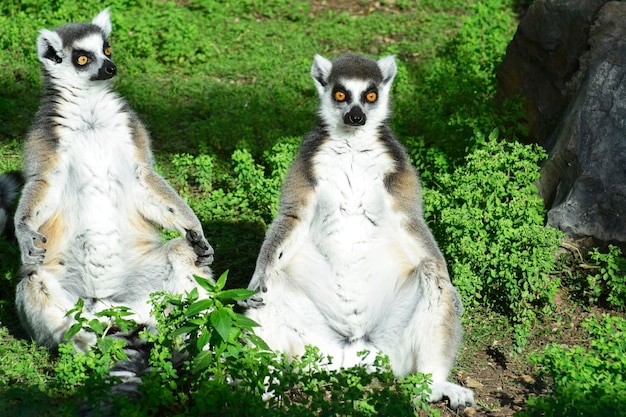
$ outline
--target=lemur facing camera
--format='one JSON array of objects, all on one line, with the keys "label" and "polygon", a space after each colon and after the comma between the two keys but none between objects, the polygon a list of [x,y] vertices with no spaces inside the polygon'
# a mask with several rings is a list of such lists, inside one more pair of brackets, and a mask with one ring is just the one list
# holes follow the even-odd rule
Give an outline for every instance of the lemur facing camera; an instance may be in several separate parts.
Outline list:
[{"label": "lemur facing camera", "polygon": [[[40,107],[24,148],[24,171],[25,183],[15,216],[16,235],[20,248],[24,274],[17,287],[16,303],[23,324],[37,342],[50,347],[58,346],[74,320],[65,314],[82,298],[86,315],[114,306],[128,306],[135,314],[132,318],[141,324],[151,325],[154,319],[150,315],[149,294],[158,291],[181,293],[197,287],[194,275],[211,278],[210,264],[213,259],[213,250],[205,238],[201,224],[191,209],[155,170],[147,131],[125,101],[112,90],[111,80],[117,73],[108,39],[112,29],[108,8],[88,23],[71,23],[52,30],[41,29],[37,42],[38,57],[42,65],[45,90]],[[79,332],[71,340],[78,350],[86,350],[94,342],[92,333]],[[187,238],[176,238],[164,243],[155,225],[179,231]]]},{"label": "lemur facing camera", "polygon": [[378,350],[389,357],[394,372],[398,377],[420,371],[432,375],[432,402],[448,397],[452,409],[474,404],[473,391],[447,381],[462,337],[460,322],[462,307],[460,298],[448,275],[446,263],[424,219],[418,174],[409,162],[405,151],[387,124],[390,114],[389,95],[397,69],[393,55],[377,60],[355,55],[343,55],[332,62],[316,54],[311,72],[320,100],[318,125],[303,141],[285,182],[278,215],[266,233],[249,288],[261,292],[247,303],[247,315],[261,325],[257,332],[271,348],[295,356],[303,354],[307,345],[317,346],[323,354],[331,356],[333,367],[350,367],[361,362],[358,352],[365,350],[372,352],[366,360],[372,360]]}]

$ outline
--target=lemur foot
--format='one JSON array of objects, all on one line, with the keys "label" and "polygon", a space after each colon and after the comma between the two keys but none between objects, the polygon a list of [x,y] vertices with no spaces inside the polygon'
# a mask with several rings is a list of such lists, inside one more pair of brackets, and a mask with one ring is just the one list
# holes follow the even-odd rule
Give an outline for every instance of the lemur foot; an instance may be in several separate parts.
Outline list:
[{"label": "lemur foot", "polygon": [[432,391],[429,398],[430,403],[442,400],[444,397],[448,398],[450,404],[450,408],[457,410],[476,405],[474,399],[473,391],[469,389],[447,381],[441,382],[433,383],[431,387]]}]

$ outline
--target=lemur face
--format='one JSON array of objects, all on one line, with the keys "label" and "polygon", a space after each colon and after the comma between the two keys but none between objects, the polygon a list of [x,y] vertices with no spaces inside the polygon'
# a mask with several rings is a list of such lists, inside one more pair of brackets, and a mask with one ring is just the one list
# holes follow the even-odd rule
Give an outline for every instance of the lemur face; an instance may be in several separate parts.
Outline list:
[{"label": "lemur face", "polygon": [[376,128],[386,121],[389,115],[389,91],[396,72],[395,59],[391,55],[378,61],[360,56],[346,55],[338,58],[331,62],[320,56],[316,55],[311,71],[320,99],[320,106],[319,113],[326,126],[336,132],[347,133],[359,131],[368,128]]},{"label": "lemur face", "polygon": [[40,33],[37,44],[39,58],[45,70],[50,76],[52,81],[59,84],[108,80],[116,74],[117,69],[112,60],[112,51],[108,39],[111,29],[110,17],[107,9],[95,17],[92,23],[75,23],[62,26],[52,31],[43,29]]},{"label": "lemur face", "polygon": [[333,85],[328,89],[330,93],[330,102],[345,125],[352,126],[362,126],[366,124],[368,114],[376,110],[378,103],[378,88],[376,84],[370,80],[346,79],[340,79],[337,83]]},{"label": "lemur face", "polygon": [[69,48],[65,48],[75,71],[79,74],[83,74],[91,80],[104,80],[112,78],[118,70],[112,60],[112,51],[108,41],[100,33],[95,33],[84,38],[76,40]]}]

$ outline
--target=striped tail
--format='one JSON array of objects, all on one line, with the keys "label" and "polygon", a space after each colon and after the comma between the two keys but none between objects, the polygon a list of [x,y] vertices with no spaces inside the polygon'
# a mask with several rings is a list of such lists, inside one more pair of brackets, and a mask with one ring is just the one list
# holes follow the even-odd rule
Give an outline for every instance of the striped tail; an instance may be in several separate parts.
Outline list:
[{"label": "striped tail", "polygon": [[130,332],[117,331],[107,336],[116,339],[123,340],[127,343],[124,349],[127,358],[119,361],[113,365],[109,371],[109,376],[119,380],[114,383],[105,397],[109,399],[101,400],[97,403],[86,399],[78,411],[79,417],[113,417],[117,416],[112,399],[120,397],[127,397],[133,402],[139,400],[142,395],[140,388],[142,384],[141,376],[151,371],[148,361],[151,348],[151,344],[139,337],[139,333],[146,327],[141,325]]},{"label": "striped tail", "polygon": [[16,200],[21,188],[23,185],[23,179],[20,173],[16,172],[10,172],[0,175],[0,235],[4,235],[9,239],[13,239],[15,235],[14,233],[13,216]]},{"label": "striped tail", "polygon": [[139,332],[145,327],[141,326],[130,333],[121,333],[113,334],[109,337],[125,340],[126,344],[123,351],[126,353],[127,359],[117,362],[111,369],[109,373],[111,376],[119,378],[122,381],[112,387],[112,394],[117,395],[124,395],[134,399],[140,398],[141,394],[139,388],[142,384],[141,377],[145,373],[150,371],[148,360],[150,353],[151,345],[147,342],[139,337]]}]

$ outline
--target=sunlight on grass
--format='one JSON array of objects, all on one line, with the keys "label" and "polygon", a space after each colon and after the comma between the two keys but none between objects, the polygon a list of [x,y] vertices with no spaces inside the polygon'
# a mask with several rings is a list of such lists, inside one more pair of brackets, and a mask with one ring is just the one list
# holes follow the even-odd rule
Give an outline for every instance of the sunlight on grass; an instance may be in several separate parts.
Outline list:
[{"label": "sunlight on grass", "polygon": [[[444,251],[465,304],[466,347],[456,367],[461,375],[477,369],[476,357],[497,339],[508,355],[525,347],[544,354],[532,337],[547,332],[541,320],[563,314],[554,301],[567,292],[560,277],[579,295],[572,295],[573,305],[588,307],[622,293],[626,264],[614,248],[609,255],[591,254],[588,263],[603,268],[597,275],[571,268],[556,259],[557,234],[543,227],[543,208],[533,187],[542,150],[514,142],[526,133],[514,127],[520,113],[514,102],[508,114],[495,110],[495,71],[516,28],[515,0],[464,1],[404,0],[374,2],[296,2],[284,0],[226,2],[214,0],[175,1],[144,0],[136,2],[112,0],[112,48],[119,71],[114,84],[150,129],[159,169],[195,211],[216,251],[215,273],[231,272],[224,288],[210,288],[216,293],[247,286],[265,230],[275,215],[282,182],[302,137],[315,125],[317,96],[309,74],[314,53],[332,58],[347,51],[381,57],[392,53],[397,58],[398,72],[392,94],[394,114],[390,122],[422,174],[427,219]],[[320,369],[318,353],[312,349],[301,362],[289,362],[246,345],[240,338],[250,324],[237,317],[231,300],[210,308],[221,311],[217,329],[197,305],[192,298],[184,300],[154,299],[155,303],[173,302],[173,313],[161,322],[161,336],[146,335],[155,346],[152,366],[163,371],[145,377],[145,391],[152,404],[135,406],[119,401],[120,415],[213,415],[311,415],[312,411],[326,415],[449,415],[444,407],[423,402],[429,376],[419,375],[408,381],[393,378],[385,358],[378,358],[373,375],[358,367],[339,374]],[[67,346],[54,354],[27,341],[16,317],[13,294],[18,277],[19,251],[12,242],[0,239],[0,415],[70,416],[83,405],[86,397],[99,402],[106,393],[109,345],[79,359]],[[90,19],[105,6],[94,0],[81,2],[32,0],[28,2],[4,1],[0,8],[0,172],[20,169],[22,142],[37,110],[42,87],[35,43],[38,29]],[[551,348],[537,362],[558,383],[552,397],[531,400],[532,407],[559,410],[558,395],[575,396],[575,383],[601,391],[583,375],[571,376],[577,359],[583,358],[587,371],[596,373],[595,350],[608,355],[605,330],[588,324],[591,337],[606,341],[587,350]],[[181,321],[196,344],[203,331],[222,340],[224,351],[196,350],[180,368],[174,367],[174,352],[183,345]],[[267,382],[275,379],[277,396],[261,401]],[[613,302],[614,311],[622,311],[625,303]],[[610,322],[623,332],[623,322]]]}]

